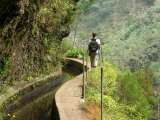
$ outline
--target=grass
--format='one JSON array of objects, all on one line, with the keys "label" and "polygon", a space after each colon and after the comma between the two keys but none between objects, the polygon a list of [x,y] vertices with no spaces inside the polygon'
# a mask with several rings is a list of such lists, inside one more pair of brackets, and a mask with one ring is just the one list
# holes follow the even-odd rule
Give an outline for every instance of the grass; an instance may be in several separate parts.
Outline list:
[{"label": "grass", "polygon": [[[151,110],[149,110],[149,104],[152,105],[147,101],[147,97],[151,97],[153,96],[149,96],[145,97],[144,92],[139,92],[143,89],[142,85],[137,91],[137,86],[141,85],[140,84],[139,81],[139,77],[141,78],[140,82],[142,82],[142,76],[140,77],[141,76],[137,73],[131,74],[130,73],[132,80],[128,79],[126,72],[122,73],[118,73],[118,72],[115,65],[107,61],[106,60],[102,66],[103,70],[103,92],[104,90],[103,97],[104,119],[109,120],[125,120],[130,119],[139,120],[143,120],[147,119],[149,114]],[[98,67],[96,69],[92,69],[88,75],[88,80],[86,86],[86,90],[85,92],[86,96],[85,103],[82,103],[82,108],[85,110],[87,118],[91,120],[99,120],[101,116],[100,117],[101,97],[101,69],[102,68]],[[123,87],[122,91],[120,86],[125,82],[126,82],[125,86]],[[132,87],[128,88],[127,85],[132,85]],[[149,83],[149,79],[147,82],[145,79],[146,83]],[[148,85],[148,89],[152,88]],[[132,99],[127,100],[129,99],[128,98],[132,97]],[[142,90],[143,91],[147,92],[147,90]],[[119,77],[118,74],[122,74]],[[131,93],[134,91],[134,94]],[[145,105],[146,107],[142,106]],[[127,94],[124,93],[128,92],[127,93]],[[140,98],[139,99],[135,99],[138,98]],[[145,112],[142,111],[145,110]]]},{"label": "grass", "polygon": [[[88,76],[88,79],[86,87],[86,97],[85,101],[86,101],[83,106],[87,114],[87,118],[93,120],[99,120],[100,118],[100,113],[101,95],[101,71],[99,66],[98,68],[94,69],[92,69]],[[117,83],[116,82],[117,73],[116,69],[113,64],[109,63],[110,62],[106,62],[102,65],[104,73],[103,79],[104,87],[104,114],[105,118],[110,119],[115,119],[119,120],[121,115],[122,115],[121,111],[120,113],[118,107],[120,108],[120,107],[111,96],[112,96],[112,92],[116,90]],[[123,115],[125,119],[126,119],[126,115],[124,113]],[[113,115],[116,114],[118,115]]]}]

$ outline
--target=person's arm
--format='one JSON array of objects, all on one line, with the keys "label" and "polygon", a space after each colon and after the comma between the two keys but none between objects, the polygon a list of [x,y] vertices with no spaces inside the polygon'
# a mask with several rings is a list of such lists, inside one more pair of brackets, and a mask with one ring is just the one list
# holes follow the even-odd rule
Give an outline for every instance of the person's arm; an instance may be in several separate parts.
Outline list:
[{"label": "person's arm", "polygon": [[96,41],[98,45],[99,50],[100,48],[100,40],[98,38]]},{"label": "person's arm", "polygon": [[98,44],[98,48],[100,49],[100,44]]}]

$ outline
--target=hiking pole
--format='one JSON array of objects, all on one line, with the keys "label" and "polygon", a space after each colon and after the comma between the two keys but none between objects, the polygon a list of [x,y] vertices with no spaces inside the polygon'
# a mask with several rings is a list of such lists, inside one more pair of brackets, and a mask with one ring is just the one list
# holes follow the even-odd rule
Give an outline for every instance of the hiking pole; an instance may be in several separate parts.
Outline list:
[{"label": "hiking pole", "polygon": [[87,81],[87,77],[88,65],[88,51],[87,49],[87,53],[86,64],[86,83]]},{"label": "hiking pole", "polygon": [[101,54],[99,50],[99,55],[100,61],[99,59],[100,63],[100,68],[101,66]]},{"label": "hiking pole", "polygon": [[103,68],[101,68],[101,120],[103,120]]},{"label": "hiking pole", "polygon": [[103,57],[102,52],[102,48],[101,46],[101,52],[102,62],[103,64]]},{"label": "hiking pole", "polygon": [[158,120],[159,120],[159,95],[158,97]]},{"label": "hiking pole", "polygon": [[83,54],[83,97],[85,100],[85,83],[84,70],[84,52]]}]

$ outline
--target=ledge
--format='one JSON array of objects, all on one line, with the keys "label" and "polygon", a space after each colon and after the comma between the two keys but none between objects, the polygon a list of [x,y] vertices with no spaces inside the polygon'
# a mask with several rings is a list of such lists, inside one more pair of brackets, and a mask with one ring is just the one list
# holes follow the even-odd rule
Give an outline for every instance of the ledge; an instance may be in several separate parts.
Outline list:
[{"label": "ledge", "polygon": [[[33,84],[35,84],[41,81],[43,81],[50,77],[54,77],[58,76],[62,74],[62,70],[59,70],[59,71],[51,73],[52,74],[41,76],[43,77],[37,77],[29,81],[22,81],[18,84],[20,85],[12,86],[10,86],[6,88],[6,90],[7,92],[1,95],[0,96],[0,107],[7,99],[12,98],[10,97],[17,93],[21,90],[22,90],[32,85]],[[58,79],[56,79],[58,80],[53,82],[55,83],[51,83],[54,85],[58,84],[60,83],[62,79],[60,78]],[[52,86],[51,84],[49,85],[47,86],[46,84],[45,87]],[[25,96],[28,94],[23,95]],[[34,94],[32,95],[33,97],[34,95]],[[38,93],[34,93],[36,94]],[[22,99],[21,101],[23,101]],[[34,92],[34,89],[33,90]]]},{"label": "ledge", "polygon": [[[84,114],[84,111],[81,109],[80,104],[83,99],[81,99],[82,93],[82,89],[83,83],[82,78],[83,80],[83,73],[81,74],[67,82],[62,86],[59,89],[56,93],[55,97],[55,101],[58,111],[60,119],[61,120],[87,120]],[[69,64],[70,65],[79,70],[81,70],[83,67],[83,61],[81,60],[76,59],[72,58],[66,58],[70,61]],[[88,67],[90,68],[90,63],[88,63]],[[86,66],[86,61],[85,64]]]}]

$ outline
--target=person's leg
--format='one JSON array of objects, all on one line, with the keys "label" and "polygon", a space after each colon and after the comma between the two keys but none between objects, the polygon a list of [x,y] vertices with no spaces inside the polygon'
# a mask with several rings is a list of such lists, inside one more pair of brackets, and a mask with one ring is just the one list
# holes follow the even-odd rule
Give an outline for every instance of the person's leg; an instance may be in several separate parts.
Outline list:
[{"label": "person's leg", "polygon": [[92,68],[96,68],[98,66],[92,66]]},{"label": "person's leg", "polygon": [[96,68],[98,63],[98,53],[94,53],[93,60],[92,68]]},{"label": "person's leg", "polygon": [[91,67],[92,69],[94,66],[94,53],[91,53],[90,55]]}]

